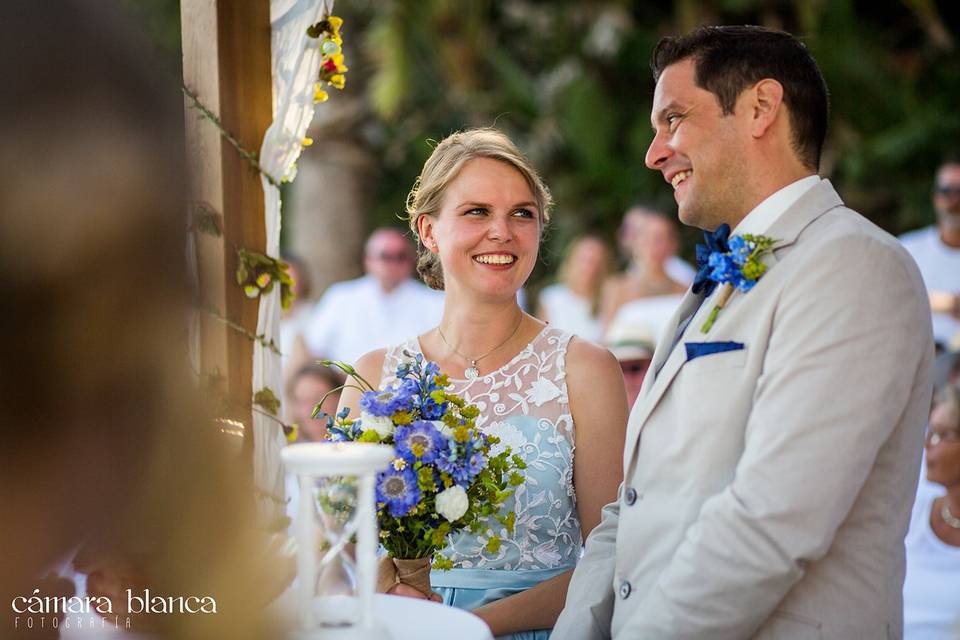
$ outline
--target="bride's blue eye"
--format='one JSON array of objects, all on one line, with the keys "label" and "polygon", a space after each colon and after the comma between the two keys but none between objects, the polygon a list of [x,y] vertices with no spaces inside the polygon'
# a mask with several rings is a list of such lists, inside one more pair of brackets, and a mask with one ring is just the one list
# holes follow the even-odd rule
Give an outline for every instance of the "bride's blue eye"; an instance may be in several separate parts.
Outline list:
[{"label": "bride's blue eye", "polygon": [[528,209],[522,209],[517,209],[514,213],[514,215],[518,215],[519,217],[528,218],[537,218],[536,214],[532,211]]},{"label": "bride's blue eye", "polygon": [[470,209],[465,211],[465,215],[484,215],[488,212],[485,208],[481,208],[476,208]]}]

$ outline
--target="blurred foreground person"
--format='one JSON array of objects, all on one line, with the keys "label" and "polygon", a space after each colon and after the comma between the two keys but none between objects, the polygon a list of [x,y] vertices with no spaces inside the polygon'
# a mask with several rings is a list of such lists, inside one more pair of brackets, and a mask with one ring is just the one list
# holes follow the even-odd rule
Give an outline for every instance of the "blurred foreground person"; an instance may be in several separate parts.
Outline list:
[{"label": "blurred foreground person", "polygon": [[[246,559],[265,556],[242,542],[240,533],[252,530],[245,520],[248,476],[224,448],[223,437],[197,404],[185,341],[190,294],[185,273],[182,104],[176,84],[159,75],[148,48],[112,3],[58,2],[0,4],[0,71],[7,98],[0,105],[0,252],[5,310],[0,316],[0,394],[5,414],[0,459],[0,611],[0,637],[36,637],[149,629],[159,638],[263,637],[253,617],[268,595],[253,592],[268,582],[266,573],[253,573]],[[102,618],[103,608],[57,616],[50,605],[28,611],[25,598],[69,597],[77,587],[66,580],[44,579],[77,555],[91,592],[113,595],[112,613]],[[210,597],[217,613],[128,615],[127,588],[133,596]]]},{"label": "blurred foreground person", "polygon": [[941,390],[932,410],[926,441],[926,479],[946,489],[945,496],[929,492],[919,495],[905,542],[907,557],[907,571],[904,586],[904,640],[935,640],[960,637],[960,519],[960,387],[950,383]]}]

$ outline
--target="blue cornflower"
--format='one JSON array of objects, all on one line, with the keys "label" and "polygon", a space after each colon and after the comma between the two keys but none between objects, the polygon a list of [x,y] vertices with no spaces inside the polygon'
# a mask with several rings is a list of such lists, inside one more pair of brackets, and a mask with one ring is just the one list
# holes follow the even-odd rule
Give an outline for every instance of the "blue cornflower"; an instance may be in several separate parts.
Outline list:
[{"label": "blue cornflower", "polygon": [[416,474],[409,466],[399,471],[391,466],[388,470],[378,475],[376,490],[377,501],[385,504],[390,515],[396,517],[401,517],[407,514],[420,500],[421,492],[418,486]]},{"label": "blue cornflower", "polygon": [[718,283],[732,282],[740,270],[728,254],[714,253],[709,256],[708,262],[710,279]]},{"label": "blue cornflower", "polygon": [[375,416],[390,416],[399,411],[406,411],[412,409],[412,396],[404,386],[398,387],[389,387],[383,390],[369,391],[362,393],[359,405],[362,411]]},{"label": "blue cornflower", "polygon": [[352,424],[343,426],[328,423],[327,427],[328,431],[328,439],[334,442],[339,442],[354,441],[358,439],[362,432],[359,421],[354,421]]},{"label": "blue cornflower", "polygon": [[432,463],[446,450],[447,440],[431,422],[420,420],[405,426],[398,427],[394,434],[394,442],[398,454],[410,463],[418,461],[425,463]]},{"label": "blue cornflower", "polygon": [[428,396],[424,398],[420,408],[421,417],[425,420],[440,420],[447,410],[447,402],[438,403]]},{"label": "blue cornflower", "polygon": [[735,264],[742,267],[747,261],[752,250],[750,243],[741,236],[737,235],[730,238],[729,241],[730,256]]}]

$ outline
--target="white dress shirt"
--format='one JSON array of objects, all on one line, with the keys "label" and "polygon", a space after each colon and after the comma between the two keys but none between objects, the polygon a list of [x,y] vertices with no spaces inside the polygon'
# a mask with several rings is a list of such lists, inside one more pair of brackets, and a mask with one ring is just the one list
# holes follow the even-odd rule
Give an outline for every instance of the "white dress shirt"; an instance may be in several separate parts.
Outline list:
[{"label": "white dress shirt", "polygon": [[796,181],[782,188],[769,196],[748,213],[732,231],[730,235],[742,235],[747,234],[762,235],[805,193],[811,188],[820,182],[820,177],[816,175],[811,175]]},{"label": "white dress shirt", "polygon": [[307,324],[304,334],[306,346],[316,356],[353,363],[367,352],[394,345],[425,332],[438,325],[442,316],[444,297],[441,292],[435,291],[412,279],[403,282],[390,292],[384,292],[379,283],[371,276],[364,277],[332,285],[318,302]]}]

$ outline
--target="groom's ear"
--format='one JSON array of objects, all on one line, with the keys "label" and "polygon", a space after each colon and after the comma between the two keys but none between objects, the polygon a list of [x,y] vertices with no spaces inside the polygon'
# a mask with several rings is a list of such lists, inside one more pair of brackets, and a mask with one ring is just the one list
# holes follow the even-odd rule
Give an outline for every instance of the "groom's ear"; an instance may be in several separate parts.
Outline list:
[{"label": "groom's ear", "polygon": [[748,92],[750,102],[748,106],[751,114],[750,129],[753,137],[758,138],[765,136],[783,110],[783,86],[777,80],[766,78],[756,83]]}]

